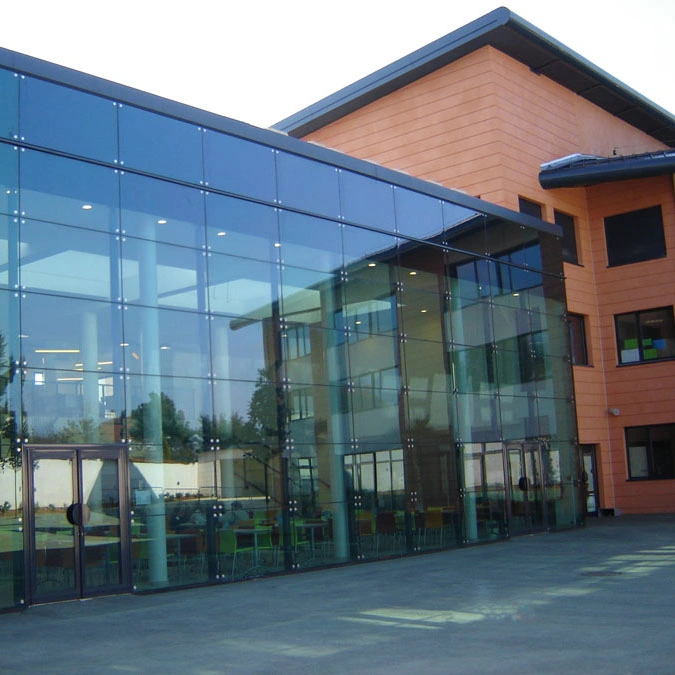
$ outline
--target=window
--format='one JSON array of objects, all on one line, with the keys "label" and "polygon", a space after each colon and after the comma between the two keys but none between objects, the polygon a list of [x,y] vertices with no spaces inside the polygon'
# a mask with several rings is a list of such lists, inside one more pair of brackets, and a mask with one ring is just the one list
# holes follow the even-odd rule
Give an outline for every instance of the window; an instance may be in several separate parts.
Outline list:
[{"label": "window", "polygon": [[616,315],[615,321],[620,364],[646,362],[675,357],[675,325],[672,307],[668,307]]},{"label": "window", "polygon": [[675,424],[625,428],[628,458],[629,478],[634,479],[675,479]]},{"label": "window", "polygon": [[562,227],[563,233],[563,250],[562,254],[564,262],[579,264],[577,250],[575,227],[575,221],[574,217],[554,209],[554,222]]},{"label": "window", "polygon": [[666,251],[661,206],[656,206],[648,208],[616,215],[605,218],[605,231],[608,259],[608,265],[612,267],[666,257]]},{"label": "window", "polygon": [[533,202],[522,197],[519,197],[518,201],[519,207],[520,212],[543,220],[542,207],[540,204]]},{"label": "window", "polygon": [[568,314],[568,321],[571,351],[572,365],[589,365],[586,339],[585,320],[585,316],[574,314]]}]

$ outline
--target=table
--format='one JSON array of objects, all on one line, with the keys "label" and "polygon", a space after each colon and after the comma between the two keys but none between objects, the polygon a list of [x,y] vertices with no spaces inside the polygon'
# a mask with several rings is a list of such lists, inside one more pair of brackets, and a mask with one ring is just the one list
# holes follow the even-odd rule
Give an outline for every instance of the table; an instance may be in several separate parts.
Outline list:
[{"label": "table", "polygon": [[313,558],[315,555],[315,533],[317,529],[323,530],[327,523],[323,521],[319,522],[296,522],[295,526],[297,530],[302,530],[300,529],[308,530],[310,534],[310,542]]}]

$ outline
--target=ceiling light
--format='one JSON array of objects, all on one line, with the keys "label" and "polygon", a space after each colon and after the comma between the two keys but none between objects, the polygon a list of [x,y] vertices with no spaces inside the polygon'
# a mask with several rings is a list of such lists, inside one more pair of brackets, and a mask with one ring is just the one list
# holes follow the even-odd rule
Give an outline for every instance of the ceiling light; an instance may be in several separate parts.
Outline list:
[{"label": "ceiling light", "polygon": [[420,312],[422,313],[426,313],[429,311],[426,309],[421,309]]},{"label": "ceiling light", "polygon": [[362,321],[358,320],[356,322],[355,320],[355,325],[361,325],[362,323]]},{"label": "ceiling light", "polygon": [[89,210],[93,209],[93,206],[90,204],[85,204],[81,206],[82,210]]},{"label": "ceiling light", "polygon": [[417,274],[417,272],[415,271],[410,271],[409,274],[411,276],[416,276]]},{"label": "ceiling light", "polygon": [[160,350],[170,350],[170,346],[166,345],[161,345],[160,348]]},{"label": "ceiling light", "polygon": [[35,353],[57,354],[60,353],[69,354],[73,354],[80,353],[80,349],[34,349]]},{"label": "ceiling light", "polygon": [[80,382],[84,380],[84,378],[82,377],[64,377],[62,378],[56,378],[57,382]]},{"label": "ceiling light", "polygon": [[159,219],[158,221],[157,219],[157,224],[162,225],[167,224],[167,220],[165,219]]},{"label": "ceiling light", "polygon": [[370,262],[369,264],[368,262],[368,267],[376,267],[376,263],[372,262]]},{"label": "ceiling light", "polygon": [[281,243],[277,242],[275,242],[274,245],[274,247],[281,247]]},{"label": "ceiling light", "polygon": [[130,343],[126,342],[123,342],[119,344],[121,345],[119,346],[124,347],[128,347]]},{"label": "ceiling light", "polygon": [[217,234],[218,237],[226,236],[227,233],[224,231],[219,231]]}]

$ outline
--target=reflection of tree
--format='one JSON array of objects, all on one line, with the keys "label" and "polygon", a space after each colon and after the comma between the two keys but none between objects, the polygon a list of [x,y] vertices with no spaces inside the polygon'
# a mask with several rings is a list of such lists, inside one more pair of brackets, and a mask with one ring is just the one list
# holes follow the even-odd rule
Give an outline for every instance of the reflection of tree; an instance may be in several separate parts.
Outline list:
[{"label": "reflection of tree", "polygon": [[2,402],[0,406],[0,441],[2,445],[0,453],[0,469],[7,467],[18,469],[21,465],[21,454],[18,450],[18,438],[27,436],[25,420],[19,429],[15,411],[10,410],[9,402],[6,396],[9,385],[13,381],[14,371],[12,364],[13,359],[6,357],[7,342],[0,332],[0,398]]},{"label": "reflection of tree", "polygon": [[[196,461],[197,450],[201,443],[201,436],[196,440],[194,431],[186,420],[183,412],[177,409],[173,400],[164,393],[158,394],[151,391],[148,401],[139,405],[131,412],[129,427],[130,435],[134,440],[144,444],[156,444],[161,442],[163,451],[163,460],[170,461],[188,463]],[[156,430],[161,428],[161,440],[155,437]]]}]

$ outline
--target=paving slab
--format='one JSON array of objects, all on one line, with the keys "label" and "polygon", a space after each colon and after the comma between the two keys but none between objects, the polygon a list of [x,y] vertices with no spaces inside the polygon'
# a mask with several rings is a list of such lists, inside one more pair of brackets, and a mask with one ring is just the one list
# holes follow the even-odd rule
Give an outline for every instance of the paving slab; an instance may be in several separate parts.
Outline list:
[{"label": "paving slab", "polygon": [[657,516],[623,516],[594,520],[580,530],[520,537],[503,542],[404,558],[201,588],[146,595],[128,595],[38,606],[0,616],[0,674],[150,673],[229,674],[341,673],[479,674],[542,673],[675,674],[675,515]]}]

